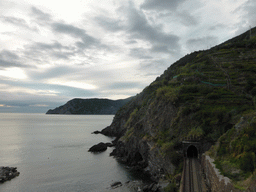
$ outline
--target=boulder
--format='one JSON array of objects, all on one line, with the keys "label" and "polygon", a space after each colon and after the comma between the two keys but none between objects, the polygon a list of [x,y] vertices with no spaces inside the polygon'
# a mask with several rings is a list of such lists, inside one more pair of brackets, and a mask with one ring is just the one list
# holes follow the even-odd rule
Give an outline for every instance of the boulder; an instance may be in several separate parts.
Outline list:
[{"label": "boulder", "polygon": [[107,150],[107,144],[101,142],[101,143],[95,145],[91,147],[88,151],[91,152],[102,152],[106,150]]},{"label": "boulder", "polygon": [[20,173],[17,171],[17,167],[0,167],[0,183],[2,183],[6,181],[10,180],[17,176],[19,176]]},{"label": "boulder", "polygon": [[122,183],[120,181],[116,181],[118,182],[115,182],[112,184],[111,185],[112,188],[116,188],[122,186]]},{"label": "boulder", "polygon": [[101,132],[102,131],[97,131],[99,130],[95,131],[91,134],[100,134]]}]

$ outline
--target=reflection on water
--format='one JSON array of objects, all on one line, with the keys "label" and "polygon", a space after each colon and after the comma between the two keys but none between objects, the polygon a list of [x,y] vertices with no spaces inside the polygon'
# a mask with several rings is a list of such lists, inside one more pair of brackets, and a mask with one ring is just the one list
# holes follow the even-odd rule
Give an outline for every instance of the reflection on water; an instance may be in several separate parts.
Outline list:
[{"label": "reflection on water", "polygon": [[116,160],[108,156],[112,149],[109,149],[105,152],[98,154],[92,154],[87,151],[91,146],[100,142],[109,142],[113,139],[102,135],[95,135],[90,133],[94,131],[103,129],[111,123],[113,116],[97,116],[91,115],[87,116],[65,115],[24,114],[0,114],[0,166],[9,166],[18,167],[18,171],[21,173],[19,177],[0,185],[0,191],[27,191],[25,192],[34,191],[103,191],[114,181],[119,180],[123,183],[134,178],[127,172],[124,166],[120,165]]}]

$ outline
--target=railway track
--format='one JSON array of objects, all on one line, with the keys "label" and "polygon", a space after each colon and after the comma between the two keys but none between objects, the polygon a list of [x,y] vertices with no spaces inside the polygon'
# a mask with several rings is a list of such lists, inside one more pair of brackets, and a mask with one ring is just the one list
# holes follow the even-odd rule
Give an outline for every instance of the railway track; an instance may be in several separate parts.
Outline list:
[{"label": "railway track", "polygon": [[184,174],[183,188],[182,192],[202,192],[201,182],[200,175],[200,171],[198,159],[194,158],[186,158],[185,161],[185,165],[183,174]]}]

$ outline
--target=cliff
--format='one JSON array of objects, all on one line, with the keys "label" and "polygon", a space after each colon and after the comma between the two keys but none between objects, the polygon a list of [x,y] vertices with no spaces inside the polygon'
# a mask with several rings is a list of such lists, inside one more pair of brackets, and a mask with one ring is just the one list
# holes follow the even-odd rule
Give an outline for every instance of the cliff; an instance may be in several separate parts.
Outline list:
[{"label": "cliff", "polygon": [[[253,115],[255,111],[256,101],[256,28],[251,30],[251,36],[249,31],[230,40],[208,50],[195,52],[185,56],[170,66],[166,71],[139,94],[126,104],[117,112],[111,125],[102,130],[103,134],[117,137],[116,141],[116,149],[110,154],[117,157],[127,164],[150,175],[151,179],[158,181],[165,178],[172,180],[181,173],[183,162],[182,145],[181,141],[187,137],[194,137],[208,145],[203,148],[203,152],[209,150],[209,146],[214,145],[212,148],[214,158],[222,162],[229,161],[234,163],[243,175],[240,179],[241,180],[251,177],[255,179],[255,149],[256,137],[252,136],[250,138],[251,144],[249,149],[245,147],[238,150],[229,147],[236,138],[245,135],[244,130],[248,127],[243,127],[240,131],[241,135],[234,133],[228,143],[221,145],[224,149],[214,146],[224,134],[233,129],[243,116]],[[247,169],[240,166],[243,162],[243,153],[247,152],[251,155],[246,159],[253,165]],[[256,129],[255,124],[252,124],[252,131]],[[222,149],[222,153],[216,153]],[[234,150],[234,152],[228,150]]]},{"label": "cliff", "polygon": [[69,101],[65,104],[52,110],[53,109],[48,110],[46,114],[115,114],[119,108],[132,99],[130,98],[117,100],[101,99],[96,99],[98,98],[92,99],[80,99],[76,98]]}]

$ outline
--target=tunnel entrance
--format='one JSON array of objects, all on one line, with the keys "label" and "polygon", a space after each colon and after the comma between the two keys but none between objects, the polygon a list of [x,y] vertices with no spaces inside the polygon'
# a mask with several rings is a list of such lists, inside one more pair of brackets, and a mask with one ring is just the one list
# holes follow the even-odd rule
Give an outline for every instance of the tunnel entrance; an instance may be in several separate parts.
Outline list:
[{"label": "tunnel entrance", "polygon": [[197,148],[193,145],[192,145],[188,147],[187,152],[187,157],[190,158],[198,158],[198,152]]}]

